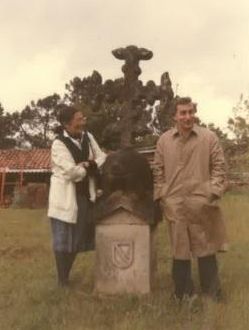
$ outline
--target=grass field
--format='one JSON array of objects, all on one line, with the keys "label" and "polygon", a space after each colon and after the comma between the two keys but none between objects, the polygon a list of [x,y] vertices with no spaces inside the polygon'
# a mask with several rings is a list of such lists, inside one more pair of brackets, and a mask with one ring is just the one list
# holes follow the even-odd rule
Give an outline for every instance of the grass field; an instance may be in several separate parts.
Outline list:
[{"label": "grass field", "polygon": [[[108,329],[122,330],[183,329],[193,330],[197,329],[208,330],[220,329],[233,330],[249,330],[249,194],[229,194],[224,198],[222,205],[227,222],[230,241],[230,251],[219,256],[220,271],[223,289],[226,295],[226,303],[203,305],[200,300],[192,312],[185,308],[179,309],[171,300],[172,284],[170,276],[170,261],[167,236],[167,230],[165,224],[160,225],[157,242],[158,252],[158,273],[154,291],[150,295],[139,297],[130,295],[110,297],[97,296],[92,293],[93,287],[93,271],[94,253],[83,254],[78,256],[71,275],[71,286],[67,289],[57,289],[54,261],[51,249],[49,224],[46,218],[45,210],[23,210],[11,209],[0,210],[0,330],[79,330]],[[194,269],[194,279],[198,288],[198,277]]]}]

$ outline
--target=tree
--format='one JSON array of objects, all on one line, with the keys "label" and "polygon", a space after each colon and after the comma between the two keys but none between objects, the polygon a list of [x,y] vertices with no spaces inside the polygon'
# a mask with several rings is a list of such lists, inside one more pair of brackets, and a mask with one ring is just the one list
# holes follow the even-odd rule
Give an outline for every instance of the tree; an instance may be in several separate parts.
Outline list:
[{"label": "tree", "polygon": [[29,143],[31,147],[38,148],[46,148],[50,146],[53,138],[53,130],[57,124],[56,119],[56,114],[57,108],[61,101],[59,94],[54,94],[41,99],[36,102],[32,101],[30,105],[26,106],[20,113],[16,112],[13,115],[13,122],[15,126],[18,133],[19,142],[21,145],[24,140]]},{"label": "tree", "polygon": [[174,101],[179,97],[178,95],[174,96],[174,93],[172,87],[172,83],[170,78],[168,72],[166,72],[162,74],[161,79],[161,90],[163,91],[161,99],[159,104],[155,107],[156,111],[155,115],[153,119],[152,126],[156,133],[159,135],[170,128],[173,124]]},{"label": "tree", "polygon": [[13,135],[12,127],[11,122],[12,122],[10,114],[7,113],[7,114],[4,113],[4,109],[0,102],[0,149],[7,149],[12,148],[14,147],[16,143],[14,138]]},{"label": "tree", "polygon": [[[120,145],[120,137],[124,128],[122,124],[123,112],[128,109],[124,108],[125,97],[124,78],[103,81],[102,77],[97,71],[93,71],[91,76],[84,78],[74,77],[66,86],[66,93],[63,101],[68,102],[84,112],[88,118],[88,126],[100,143],[109,149],[117,149]],[[133,145],[140,145],[149,141],[155,141],[157,138],[151,138],[152,135],[158,135],[163,131],[168,128],[169,124],[168,120],[169,114],[169,109],[173,99],[173,92],[171,86],[171,82],[167,73],[162,75],[161,87],[156,86],[154,82],[150,80],[144,87],[142,82],[138,79],[136,89],[139,95],[135,95],[132,104],[133,110],[131,113],[131,137]],[[155,106],[153,106],[156,99],[161,98],[161,102]]]},{"label": "tree", "polygon": [[103,143],[105,134],[103,132],[109,124],[115,122],[117,117],[116,112],[118,105],[116,104],[111,104],[111,98],[109,95],[105,95],[105,93],[102,82],[102,77],[97,71],[93,71],[92,75],[88,77],[82,78],[77,77],[73,78],[70,82],[66,84],[66,92],[64,96],[64,102],[69,103],[73,105],[78,109],[82,111],[87,117],[88,128],[95,136],[100,143]]},{"label": "tree", "polygon": [[249,149],[249,100],[245,98],[244,97],[242,93],[238,102],[234,108],[233,107],[234,118],[229,118],[228,123],[228,128],[231,133],[232,133],[233,137],[234,144],[236,147],[236,153],[244,153],[248,151]]},{"label": "tree", "polygon": [[66,92],[62,101],[57,93],[39,100],[36,102],[33,101],[20,112],[16,112],[7,116],[9,121],[11,118],[11,131],[16,133],[14,135],[18,146],[22,146],[25,141],[31,147],[46,148],[50,146],[53,135],[52,133],[53,129],[56,124],[56,114],[57,106],[62,103],[70,104],[82,111],[88,118],[88,126],[101,144],[109,149],[115,149],[126,146],[135,145],[141,145],[154,143],[156,139],[160,134],[171,126],[170,119],[171,115],[170,111],[174,96],[169,75],[166,71],[161,77],[161,84],[158,86],[151,80],[144,84],[138,78],[141,73],[141,69],[139,66],[140,61],[152,59],[153,53],[149,50],[132,45],[125,48],[119,48],[112,51],[115,58],[126,62],[122,67],[124,77],[113,80],[106,80],[104,83],[102,77],[97,71],[93,71],[91,76],[82,78],[76,77],[71,80],[66,86]]}]

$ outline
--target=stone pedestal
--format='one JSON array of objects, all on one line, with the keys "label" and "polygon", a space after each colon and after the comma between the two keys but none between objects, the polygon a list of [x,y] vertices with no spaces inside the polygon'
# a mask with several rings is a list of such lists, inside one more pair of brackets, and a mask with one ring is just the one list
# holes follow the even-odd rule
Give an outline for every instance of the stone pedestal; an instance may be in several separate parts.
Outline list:
[{"label": "stone pedestal", "polygon": [[104,219],[96,225],[96,251],[95,274],[95,291],[99,293],[113,294],[128,293],[132,293],[145,294],[150,292],[151,288],[151,283],[152,273],[151,268],[152,264],[151,241],[151,228],[146,222],[126,210],[118,210]]}]

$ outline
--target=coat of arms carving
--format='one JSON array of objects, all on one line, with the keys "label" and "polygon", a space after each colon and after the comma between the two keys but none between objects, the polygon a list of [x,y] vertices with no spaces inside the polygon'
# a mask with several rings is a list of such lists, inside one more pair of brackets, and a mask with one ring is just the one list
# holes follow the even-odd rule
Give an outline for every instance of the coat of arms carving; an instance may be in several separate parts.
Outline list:
[{"label": "coat of arms carving", "polygon": [[134,259],[134,242],[131,240],[122,240],[118,241],[113,241],[112,244],[112,261],[114,266],[120,269],[126,269],[130,267],[133,263]]}]

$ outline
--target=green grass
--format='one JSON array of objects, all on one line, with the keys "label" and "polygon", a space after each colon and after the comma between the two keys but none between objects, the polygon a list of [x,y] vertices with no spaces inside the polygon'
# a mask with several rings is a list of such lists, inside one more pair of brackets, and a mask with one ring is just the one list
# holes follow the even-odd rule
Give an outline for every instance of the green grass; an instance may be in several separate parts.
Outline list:
[{"label": "green grass", "polygon": [[[219,256],[220,273],[223,289],[226,295],[226,303],[204,305],[199,301],[193,313],[184,308],[180,310],[170,299],[172,288],[170,273],[170,260],[166,225],[162,224],[159,228],[157,244],[158,252],[158,272],[153,293],[140,297],[129,295],[106,297],[93,294],[93,278],[94,252],[82,254],[78,256],[71,275],[71,285],[69,289],[57,289],[54,261],[51,249],[51,240],[49,223],[44,210],[20,210],[14,209],[0,210],[0,330],[80,330],[101,329],[130,330],[163,329],[182,330],[209,329],[244,330],[249,329],[249,222],[249,194],[234,194],[230,193],[224,199],[222,205],[227,224],[231,247],[229,252]],[[194,269],[194,280],[198,288],[198,277]]]}]

